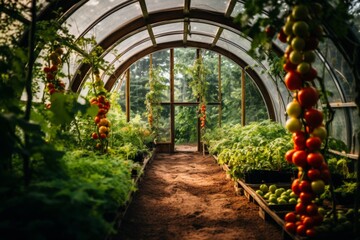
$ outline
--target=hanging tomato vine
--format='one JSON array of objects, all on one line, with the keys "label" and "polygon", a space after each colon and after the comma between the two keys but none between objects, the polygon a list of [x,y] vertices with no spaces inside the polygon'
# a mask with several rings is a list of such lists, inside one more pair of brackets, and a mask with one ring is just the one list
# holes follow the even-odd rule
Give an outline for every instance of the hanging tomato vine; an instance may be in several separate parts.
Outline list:
[{"label": "hanging tomato vine", "polygon": [[[317,198],[324,190],[326,184],[330,184],[330,189],[333,194],[333,187],[331,183],[330,172],[324,155],[328,147],[327,129],[334,116],[334,112],[330,106],[325,88],[324,79],[319,76],[317,71],[313,66],[316,57],[315,52],[318,48],[319,42],[326,36],[322,28],[323,24],[339,36],[344,36],[348,27],[346,22],[351,18],[347,12],[352,3],[337,2],[313,1],[278,1],[274,0],[268,1],[248,1],[244,3],[245,11],[237,16],[236,20],[242,25],[244,33],[253,38],[250,54],[259,59],[267,58],[272,66],[280,66],[279,62],[272,51],[274,35],[278,32],[277,38],[288,45],[282,58],[283,64],[283,69],[279,68],[279,76],[285,71],[284,83],[292,95],[293,101],[287,105],[286,111],[289,118],[286,123],[286,127],[292,134],[294,148],[286,153],[285,158],[290,164],[295,164],[299,170],[298,178],[292,183],[292,191],[299,196],[300,202],[295,206],[295,211],[285,215],[285,227],[289,232],[298,235],[312,237],[317,234],[316,226],[320,225],[324,218],[318,211]],[[335,224],[337,221],[335,201],[333,199],[333,207],[332,211]],[[260,17],[249,24],[250,20],[256,15]],[[263,11],[267,11],[267,17],[259,16]],[[319,109],[319,100],[326,106]]]},{"label": "hanging tomato vine", "polygon": [[199,59],[196,59],[194,64],[190,69],[190,73],[192,78],[189,84],[189,85],[192,89],[192,92],[193,96],[197,98],[199,102],[199,108],[198,110],[200,122],[200,128],[202,132],[202,136],[205,132],[206,124],[206,96],[205,96],[208,88],[208,84],[206,81],[206,76],[209,72],[207,68],[204,66],[203,61],[201,57],[197,58]]},{"label": "hanging tomato vine", "polygon": [[100,77],[99,72],[96,68],[93,74],[93,83],[92,83],[94,95],[90,100],[90,104],[93,106],[97,106],[98,110],[97,114],[94,118],[94,125],[95,129],[91,136],[96,142],[95,148],[99,150],[100,152],[105,153],[108,147],[108,139],[110,136],[110,127],[111,123],[106,116],[110,108],[110,103],[107,96],[107,92],[104,86],[103,82]]},{"label": "hanging tomato vine", "polygon": [[[45,73],[46,82],[46,86],[48,93],[50,96],[57,92],[62,92],[62,94],[65,90],[65,83],[59,78],[58,74],[57,74],[61,66],[62,61],[61,57],[64,52],[60,45],[55,45],[50,53],[48,57],[48,61],[47,63],[48,65],[43,68],[43,72]],[[47,109],[51,108],[51,103],[47,102],[45,106],[46,106]]]}]

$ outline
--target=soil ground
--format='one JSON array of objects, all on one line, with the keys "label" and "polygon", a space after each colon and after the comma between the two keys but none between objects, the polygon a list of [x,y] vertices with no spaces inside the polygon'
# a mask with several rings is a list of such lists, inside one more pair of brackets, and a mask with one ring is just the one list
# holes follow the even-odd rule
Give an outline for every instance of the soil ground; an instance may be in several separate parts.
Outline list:
[{"label": "soil ground", "polygon": [[249,202],[244,196],[237,196],[234,191],[233,182],[227,179],[225,173],[215,162],[211,156],[204,156],[200,153],[180,152],[173,154],[158,154],[149,164],[146,169],[145,174],[122,222],[118,234],[113,240],[149,240],[158,239],[165,240],[170,239],[174,240],[183,239],[196,240],[200,239],[223,240],[243,239],[250,240],[256,239],[263,240],[275,240],[282,239],[282,232],[279,226],[261,219],[258,214],[258,206],[254,203]]}]

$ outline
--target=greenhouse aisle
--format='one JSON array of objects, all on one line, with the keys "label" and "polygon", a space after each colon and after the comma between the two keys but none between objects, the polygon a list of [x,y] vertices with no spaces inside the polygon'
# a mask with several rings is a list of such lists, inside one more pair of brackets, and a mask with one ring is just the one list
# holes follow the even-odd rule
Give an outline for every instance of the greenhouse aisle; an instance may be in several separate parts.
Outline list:
[{"label": "greenhouse aisle", "polygon": [[221,239],[227,240],[236,239],[259,239],[263,240],[270,239],[282,239],[282,233],[279,227],[271,223],[263,221],[258,214],[258,207],[253,203],[249,203],[245,196],[236,196],[232,181],[226,179],[225,173],[214,161],[212,157],[203,155],[199,153],[177,153],[173,154],[157,154],[155,158],[146,169],[145,175],[121,225],[117,236],[113,240],[144,239]]}]

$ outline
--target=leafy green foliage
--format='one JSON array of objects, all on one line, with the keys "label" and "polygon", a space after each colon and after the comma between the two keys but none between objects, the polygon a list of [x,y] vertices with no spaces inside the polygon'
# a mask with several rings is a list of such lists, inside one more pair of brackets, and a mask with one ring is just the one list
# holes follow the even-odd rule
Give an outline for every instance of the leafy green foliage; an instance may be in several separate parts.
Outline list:
[{"label": "leafy green foliage", "polygon": [[228,164],[231,170],[231,175],[236,178],[243,177],[245,172],[255,169],[262,170],[290,170],[293,168],[283,159],[286,152],[291,146],[291,138],[280,124],[269,121],[265,121],[261,122],[254,122],[243,127],[239,125],[227,125],[220,129],[216,129],[204,136],[209,147],[209,153],[218,155],[219,164]]}]

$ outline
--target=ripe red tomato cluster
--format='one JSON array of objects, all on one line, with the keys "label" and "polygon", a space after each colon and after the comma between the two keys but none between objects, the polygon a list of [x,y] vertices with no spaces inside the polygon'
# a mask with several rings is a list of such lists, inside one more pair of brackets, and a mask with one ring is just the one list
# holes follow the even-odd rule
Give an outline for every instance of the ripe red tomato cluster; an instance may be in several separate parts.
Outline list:
[{"label": "ripe red tomato cluster", "polygon": [[[110,103],[106,97],[106,96],[102,94],[98,94],[98,96],[94,97],[90,100],[90,104],[93,105],[97,105],[99,109],[97,114],[94,119],[94,120],[96,127],[96,131],[91,134],[92,139],[97,139],[104,140],[109,137],[110,133],[110,121],[106,118],[106,114],[107,114],[110,108]],[[100,149],[100,148],[105,145],[101,143],[97,143],[96,148]],[[96,75],[96,79],[100,79],[100,77]]]},{"label": "ripe red tomato cluster", "polygon": [[322,28],[318,23],[318,19],[321,9],[321,5],[313,2],[311,6],[301,5],[294,6],[278,36],[279,40],[289,44],[284,54],[285,63],[283,67],[286,72],[285,83],[288,89],[294,93],[294,100],[288,104],[286,110],[289,117],[286,123],[286,127],[292,134],[292,139],[295,147],[285,154],[286,161],[297,166],[299,170],[298,178],[293,181],[292,186],[292,190],[300,199],[295,208],[295,211],[285,215],[285,227],[289,232],[303,236],[314,237],[316,233],[314,227],[320,224],[323,219],[314,200],[319,195],[324,192],[325,184],[329,184],[330,172],[322,154],[320,152],[322,142],[327,136],[326,130],[323,125],[323,116],[322,112],[315,108],[319,98],[318,92],[313,83],[317,76],[317,71],[311,66],[315,59],[315,55],[314,51],[317,47],[322,33]]},{"label": "ripe red tomato cluster", "polygon": [[[46,86],[49,94],[51,95],[55,93],[56,92],[64,92],[65,90],[65,83],[61,80],[56,77],[56,76],[58,72],[59,66],[61,63],[61,55],[63,54],[63,50],[61,47],[57,47],[49,56],[50,61],[51,65],[44,67],[43,70],[46,75]],[[47,105],[46,103],[46,107],[50,109],[51,105],[49,102]]]},{"label": "ripe red tomato cluster", "polygon": [[204,103],[202,103],[200,109],[200,123],[201,121],[200,125],[201,129],[204,129],[206,124],[206,104]]}]

